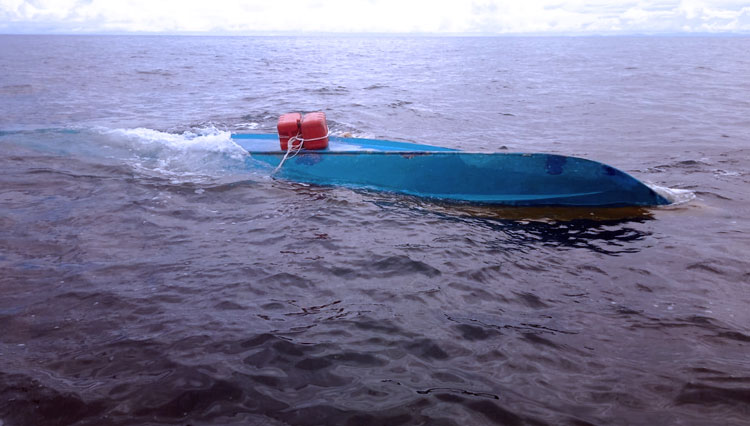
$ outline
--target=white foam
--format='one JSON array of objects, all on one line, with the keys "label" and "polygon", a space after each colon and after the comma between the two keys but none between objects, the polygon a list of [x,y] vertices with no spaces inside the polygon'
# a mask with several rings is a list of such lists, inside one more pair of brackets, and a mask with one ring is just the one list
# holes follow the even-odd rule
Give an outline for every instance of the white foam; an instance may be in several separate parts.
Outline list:
[{"label": "white foam", "polygon": [[164,175],[177,182],[184,181],[198,181],[234,173],[244,168],[247,152],[232,140],[230,132],[211,128],[181,133],[171,133],[145,128],[121,129],[100,129],[99,133],[105,138],[105,142],[111,148],[128,151],[126,153],[115,153],[116,157],[124,156],[127,162],[140,173]]},{"label": "white foam", "polygon": [[674,206],[681,205],[687,203],[691,201],[696,197],[694,192],[689,190],[683,189],[672,188],[664,187],[653,184],[648,184],[648,186],[658,194],[670,201],[670,205]]},{"label": "white foam", "polygon": [[106,132],[116,139],[120,137],[125,141],[131,142],[135,148],[142,147],[164,149],[179,152],[197,151],[228,154],[236,159],[246,156],[246,151],[234,142],[231,138],[231,133],[213,128],[203,129],[197,132],[185,132],[181,134],[174,134],[146,128],[137,128],[133,129],[113,129]]},{"label": "white foam", "polygon": [[238,129],[249,130],[256,130],[260,128],[260,124],[256,122],[250,122],[246,123],[240,123],[234,126]]}]

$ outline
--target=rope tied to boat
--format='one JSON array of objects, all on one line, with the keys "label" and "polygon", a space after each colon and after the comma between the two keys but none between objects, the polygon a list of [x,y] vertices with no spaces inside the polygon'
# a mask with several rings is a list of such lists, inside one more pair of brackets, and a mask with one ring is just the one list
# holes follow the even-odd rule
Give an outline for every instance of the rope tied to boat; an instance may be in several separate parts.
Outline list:
[{"label": "rope tied to boat", "polygon": [[[297,135],[290,138],[287,143],[287,148],[286,152],[278,166],[273,170],[272,174],[276,174],[280,170],[284,163],[288,158],[292,158],[296,156],[301,150],[303,146],[304,140],[300,136],[300,132]],[[299,144],[295,146],[295,141],[299,141]],[[294,150],[294,154],[290,156],[290,155]]]},{"label": "rope tied to boat", "polygon": [[[288,140],[286,153],[279,164],[274,170],[271,174],[276,174],[282,167],[286,160],[290,158],[294,158],[303,148],[305,142],[315,141],[324,139],[330,136],[331,132],[329,131],[326,135],[319,137],[313,138],[309,138],[305,139],[301,137],[301,133],[299,133]],[[295,142],[299,141],[299,144],[295,146]],[[290,157],[290,155],[293,151],[293,153]]]}]

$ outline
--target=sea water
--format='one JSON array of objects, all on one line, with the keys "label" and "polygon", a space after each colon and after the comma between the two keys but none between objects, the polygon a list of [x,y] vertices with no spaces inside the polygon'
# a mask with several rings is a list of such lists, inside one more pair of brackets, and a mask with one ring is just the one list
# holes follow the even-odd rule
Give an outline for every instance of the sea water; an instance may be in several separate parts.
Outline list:
[{"label": "sea water", "polygon": [[[750,419],[750,39],[746,37],[333,37],[0,36],[0,425],[221,424],[294,425],[454,425],[629,424],[742,425]],[[480,152],[543,152],[579,156],[605,162],[669,193],[678,202],[669,207],[626,209],[516,209],[447,204],[392,194],[307,185],[276,179],[230,139],[233,132],[273,133],[280,113],[325,110],[333,134],[416,142]]]}]

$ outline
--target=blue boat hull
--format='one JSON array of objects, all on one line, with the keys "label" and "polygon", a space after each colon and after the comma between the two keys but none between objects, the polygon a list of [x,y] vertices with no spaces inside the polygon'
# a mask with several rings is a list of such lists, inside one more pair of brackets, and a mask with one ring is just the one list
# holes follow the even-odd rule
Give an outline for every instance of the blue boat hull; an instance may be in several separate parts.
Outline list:
[{"label": "blue boat hull", "polygon": [[[330,149],[321,151],[303,151],[285,161],[275,176],[295,181],[321,185],[335,185],[399,193],[454,202],[519,206],[647,206],[669,204],[667,200],[633,177],[617,169],[594,161],[573,157],[545,154],[499,153],[472,153],[422,145],[387,141],[334,138]],[[266,150],[257,134],[255,140],[236,138],[237,142],[248,150],[252,159],[277,167],[286,153],[278,150],[278,143],[274,138],[275,150]]]}]

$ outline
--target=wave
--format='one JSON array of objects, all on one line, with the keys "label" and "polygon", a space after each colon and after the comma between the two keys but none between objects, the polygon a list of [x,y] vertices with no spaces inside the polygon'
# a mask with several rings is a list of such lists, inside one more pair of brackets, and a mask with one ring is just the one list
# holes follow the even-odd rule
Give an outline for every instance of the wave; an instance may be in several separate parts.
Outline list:
[{"label": "wave", "polygon": [[665,198],[670,202],[670,206],[677,206],[685,204],[695,199],[696,195],[693,191],[682,189],[664,187],[653,184],[647,184],[653,191]]},{"label": "wave", "polygon": [[41,153],[67,157],[93,164],[110,163],[125,164],[138,174],[154,177],[166,177],[175,183],[192,182],[197,183],[231,179],[246,180],[253,176],[270,177],[267,166],[252,159],[246,151],[232,140],[230,132],[209,126],[178,133],[173,133],[147,128],[108,128],[104,127],[90,128],[42,129],[26,131],[0,131],[0,142]]},{"label": "wave", "polygon": [[[98,132],[104,144],[117,150],[127,150],[128,154],[124,158],[126,162],[139,172],[147,174],[158,174],[179,182],[212,180],[216,178],[239,173],[247,174],[248,164],[253,165],[246,151],[232,140],[230,132],[209,127],[182,133],[171,133],[145,128],[123,129],[99,129]],[[249,171],[254,171],[252,166]]]},{"label": "wave", "polygon": [[246,151],[234,142],[229,131],[223,131],[210,127],[193,131],[187,131],[181,134],[169,133],[147,128],[121,129],[100,129],[99,133],[109,138],[112,143],[121,144],[131,149],[141,150],[145,148],[149,153],[153,150],[177,153],[199,152],[204,153],[219,153],[226,154],[233,158],[238,159],[242,158],[246,155]]}]

